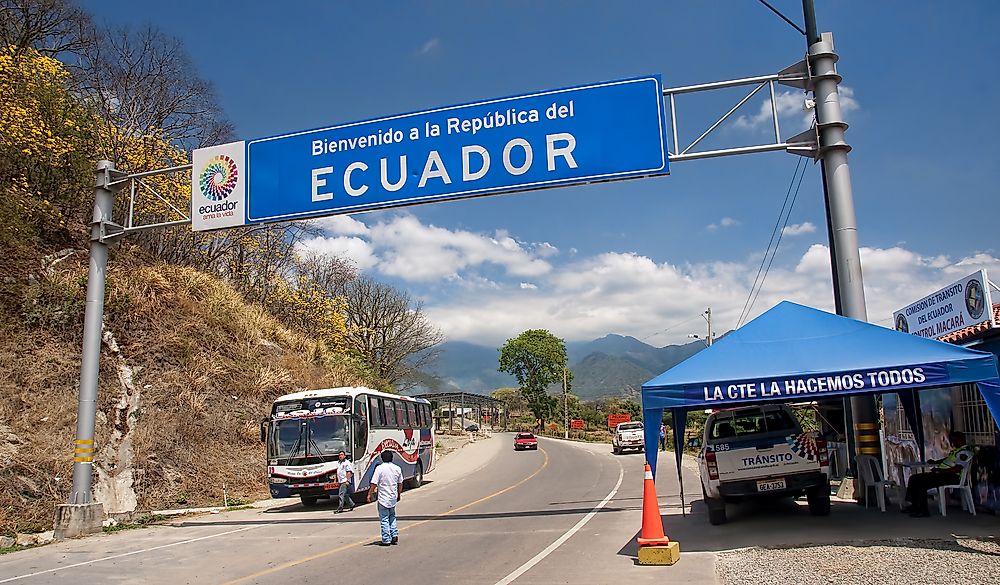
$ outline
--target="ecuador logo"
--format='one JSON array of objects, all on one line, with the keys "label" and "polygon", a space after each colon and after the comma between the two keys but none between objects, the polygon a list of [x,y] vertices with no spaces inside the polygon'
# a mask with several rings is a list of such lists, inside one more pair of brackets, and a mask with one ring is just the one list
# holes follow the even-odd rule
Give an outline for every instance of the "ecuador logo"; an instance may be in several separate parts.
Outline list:
[{"label": "ecuador logo", "polygon": [[218,155],[208,161],[199,176],[199,184],[202,194],[211,201],[220,201],[226,198],[233,192],[238,180],[238,170],[236,162],[227,155]]}]

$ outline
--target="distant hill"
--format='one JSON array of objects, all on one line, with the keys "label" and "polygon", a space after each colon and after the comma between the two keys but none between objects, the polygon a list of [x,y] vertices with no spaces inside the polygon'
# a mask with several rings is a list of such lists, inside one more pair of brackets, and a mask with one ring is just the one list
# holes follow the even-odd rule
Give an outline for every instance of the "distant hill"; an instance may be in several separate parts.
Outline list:
[{"label": "distant hill", "polygon": [[430,379],[425,378],[420,381],[426,392],[465,391],[475,393],[487,394],[500,387],[516,387],[517,383],[514,377],[497,371],[499,356],[497,347],[482,346],[464,342],[451,342],[442,343],[438,359],[424,372]]},{"label": "distant hill", "polygon": [[[567,344],[568,361],[574,376],[572,392],[585,400],[631,395],[637,398],[640,385],[701,350],[705,346],[699,341],[681,345],[673,345],[657,348],[630,336],[610,334],[600,338],[585,342],[571,342]],[[438,360],[418,378],[418,393],[453,391],[462,391],[487,394],[500,387],[516,387],[516,380],[511,376],[497,372],[499,349],[465,342],[447,342],[441,345]]]}]

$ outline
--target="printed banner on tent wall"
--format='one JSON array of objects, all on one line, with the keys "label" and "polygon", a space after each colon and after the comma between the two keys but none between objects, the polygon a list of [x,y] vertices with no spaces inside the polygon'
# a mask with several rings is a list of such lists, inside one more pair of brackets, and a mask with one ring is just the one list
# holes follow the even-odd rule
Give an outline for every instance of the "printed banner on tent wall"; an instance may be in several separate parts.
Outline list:
[{"label": "printed banner on tent wall", "polygon": [[[477,102],[255,140],[245,142],[245,165],[232,167],[238,181],[246,180],[246,209],[240,219],[244,223],[283,221],[578,184],[669,174],[660,76],[648,76]],[[209,172],[209,187],[229,185],[228,165]],[[194,229],[212,229],[231,225],[199,220]],[[203,165],[196,165],[195,179],[200,179]]]},{"label": "printed banner on tent wall", "polygon": [[986,270],[980,270],[953,283],[895,312],[894,317],[895,328],[899,331],[936,339],[964,328],[986,322],[996,328],[992,306],[989,284]]},{"label": "printed banner on tent wall", "polygon": [[794,376],[735,381],[709,385],[685,386],[683,390],[686,402],[703,403],[710,407],[724,408],[726,404],[774,400],[816,400],[831,396],[864,392],[892,392],[904,389],[950,384],[953,380],[946,365],[936,363],[886,369],[843,372],[832,374]]}]

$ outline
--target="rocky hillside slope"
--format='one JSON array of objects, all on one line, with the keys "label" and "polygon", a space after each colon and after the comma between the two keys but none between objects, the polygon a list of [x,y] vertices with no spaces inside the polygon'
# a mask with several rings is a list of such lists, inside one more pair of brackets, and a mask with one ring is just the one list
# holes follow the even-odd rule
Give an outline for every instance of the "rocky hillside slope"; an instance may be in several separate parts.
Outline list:
[{"label": "rocky hillside slope", "polygon": [[[298,388],[366,384],[362,369],[308,337],[285,328],[261,308],[248,304],[226,283],[206,273],[156,262],[127,247],[115,253],[110,264],[98,410],[94,494],[109,513],[222,503],[223,491],[240,499],[266,497],[264,456],[257,425],[276,396]],[[78,391],[87,252],[70,250],[45,260],[45,265],[22,286],[6,287],[17,291],[0,305],[0,471],[0,533],[50,529],[55,504],[66,501],[70,487]]]}]

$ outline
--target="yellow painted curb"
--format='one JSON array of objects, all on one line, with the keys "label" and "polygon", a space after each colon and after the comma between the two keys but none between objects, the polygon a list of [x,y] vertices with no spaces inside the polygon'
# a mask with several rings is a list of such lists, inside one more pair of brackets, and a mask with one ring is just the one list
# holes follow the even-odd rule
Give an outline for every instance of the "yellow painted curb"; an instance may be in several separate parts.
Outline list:
[{"label": "yellow painted curb", "polygon": [[679,559],[680,551],[678,542],[672,541],[668,545],[640,547],[638,550],[638,560],[640,565],[674,565]]}]

